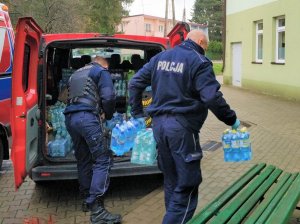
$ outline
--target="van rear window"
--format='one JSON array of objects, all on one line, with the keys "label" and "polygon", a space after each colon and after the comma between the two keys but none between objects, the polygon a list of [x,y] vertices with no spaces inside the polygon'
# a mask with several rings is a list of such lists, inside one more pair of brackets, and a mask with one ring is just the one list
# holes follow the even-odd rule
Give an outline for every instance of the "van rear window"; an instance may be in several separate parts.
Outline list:
[{"label": "van rear window", "polygon": [[24,52],[24,56],[23,73],[22,82],[24,93],[28,88],[29,71],[30,57],[30,46],[27,44],[25,44]]}]

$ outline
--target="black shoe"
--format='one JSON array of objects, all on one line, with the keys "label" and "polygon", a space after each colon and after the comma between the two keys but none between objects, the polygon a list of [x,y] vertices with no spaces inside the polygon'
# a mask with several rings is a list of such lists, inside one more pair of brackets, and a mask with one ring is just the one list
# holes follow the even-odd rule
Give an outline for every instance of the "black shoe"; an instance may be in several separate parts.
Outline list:
[{"label": "black shoe", "polygon": [[121,215],[117,214],[112,214],[105,209],[103,203],[103,201],[96,201],[91,207],[91,209],[90,220],[92,224],[116,224],[121,223],[122,218]]},{"label": "black shoe", "polygon": [[82,200],[81,210],[84,212],[88,212],[90,211],[90,207],[86,202],[86,198],[90,197],[89,196],[89,195],[88,191],[85,191],[80,193],[80,197],[83,201]]},{"label": "black shoe", "polygon": [[82,202],[82,204],[81,208],[83,212],[89,212],[90,211],[90,207],[88,205],[85,200]]}]

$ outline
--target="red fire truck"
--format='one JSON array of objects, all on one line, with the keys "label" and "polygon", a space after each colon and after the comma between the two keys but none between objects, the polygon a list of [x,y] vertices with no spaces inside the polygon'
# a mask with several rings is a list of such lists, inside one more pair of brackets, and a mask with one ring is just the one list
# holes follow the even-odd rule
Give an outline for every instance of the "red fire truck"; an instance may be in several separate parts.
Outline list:
[{"label": "red fire truck", "polygon": [[8,139],[10,135],[10,109],[11,87],[11,82],[12,64],[13,56],[14,38],[14,34],[8,12],[8,7],[0,2],[0,170],[2,165],[3,159],[9,159],[9,143]]},{"label": "red fire truck", "polygon": [[[177,24],[167,38],[116,34],[111,36],[94,33],[45,34],[35,21],[31,18],[21,18],[18,22],[16,34],[12,84],[12,110],[11,114],[12,132],[12,156],[16,187],[20,186],[27,174],[36,182],[48,180],[77,179],[76,161],[72,150],[63,156],[57,157],[49,152],[49,143],[53,138],[55,134],[51,128],[51,110],[63,107],[65,82],[73,71],[83,66],[90,61],[91,57],[98,55],[105,57],[110,61],[110,71],[112,75],[120,74],[121,79],[130,69],[134,69],[135,59],[139,60],[138,64],[146,63],[154,55],[181,42],[189,30],[188,24],[183,23]],[[111,176],[145,175],[160,172],[155,164],[146,166],[130,163],[130,154],[120,157],[115,156],[115,163],[112,169]],[[125,95],[117,97],[117,109],[126,113],[127,98]]]}]

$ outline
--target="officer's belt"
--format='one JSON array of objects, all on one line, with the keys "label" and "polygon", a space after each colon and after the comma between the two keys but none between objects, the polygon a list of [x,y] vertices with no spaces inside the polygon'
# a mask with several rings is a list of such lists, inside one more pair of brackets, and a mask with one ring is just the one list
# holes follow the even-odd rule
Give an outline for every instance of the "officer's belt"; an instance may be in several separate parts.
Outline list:
[{"label": "officer's belt", "polygon": [[97,110],[99,106],[97,105],[99,104],[94,101],[87,98],[78,97],[74,97],[74,98],[68,100],[68,104],[81,103],[89,105],[97,108]]}]

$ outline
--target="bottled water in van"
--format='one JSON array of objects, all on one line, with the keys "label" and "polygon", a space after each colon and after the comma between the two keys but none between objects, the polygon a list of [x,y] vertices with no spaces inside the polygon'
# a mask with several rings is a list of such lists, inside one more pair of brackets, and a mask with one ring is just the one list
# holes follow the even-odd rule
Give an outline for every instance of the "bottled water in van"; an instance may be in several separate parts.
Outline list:
[{"label": "bottled water in van", "polygon": [[151,128],[146,128],[148,129],[143,129],[137,133],[134,144],[132,152],[131,161],[133,163],[149,165],[156,163],[156,158],[157,154],[156,149],[156,143],[153,136],[153,132]]},{"label": "bottled water in van", "polygon": [[119,151],[118,139],[120,134],[119,124],[115,124],[117,125],[112,129],[111,140],[111,150],[115,152],[115,153]]},{"label": "bottled water in van", "polygon": [[[131,134],[128,126],[126,121],[124,120],[120,128],[121,132],[120,137],[122,140],[120,141],[124,142],[123,147],[123,154],[129,151],[130,149],[131,144],[130,141],[130,134]],[[124,136],[121,136],[122,135]]]},{"label": "bottled water in van", "polygon": [[64,138],[60,138],[62,137],[59,135],[57,135],[55,140],[48,143],[48,154],[52,157],[65,157],[68,151],[69,144],[68,139]]},{"label": "bottled water in van", "polygon": [[136,128],[133,123],[130,120],[126,122],[127,128],[127,144],[129,149],[128,151],[133,148],[134,140],[136,136]]}]

